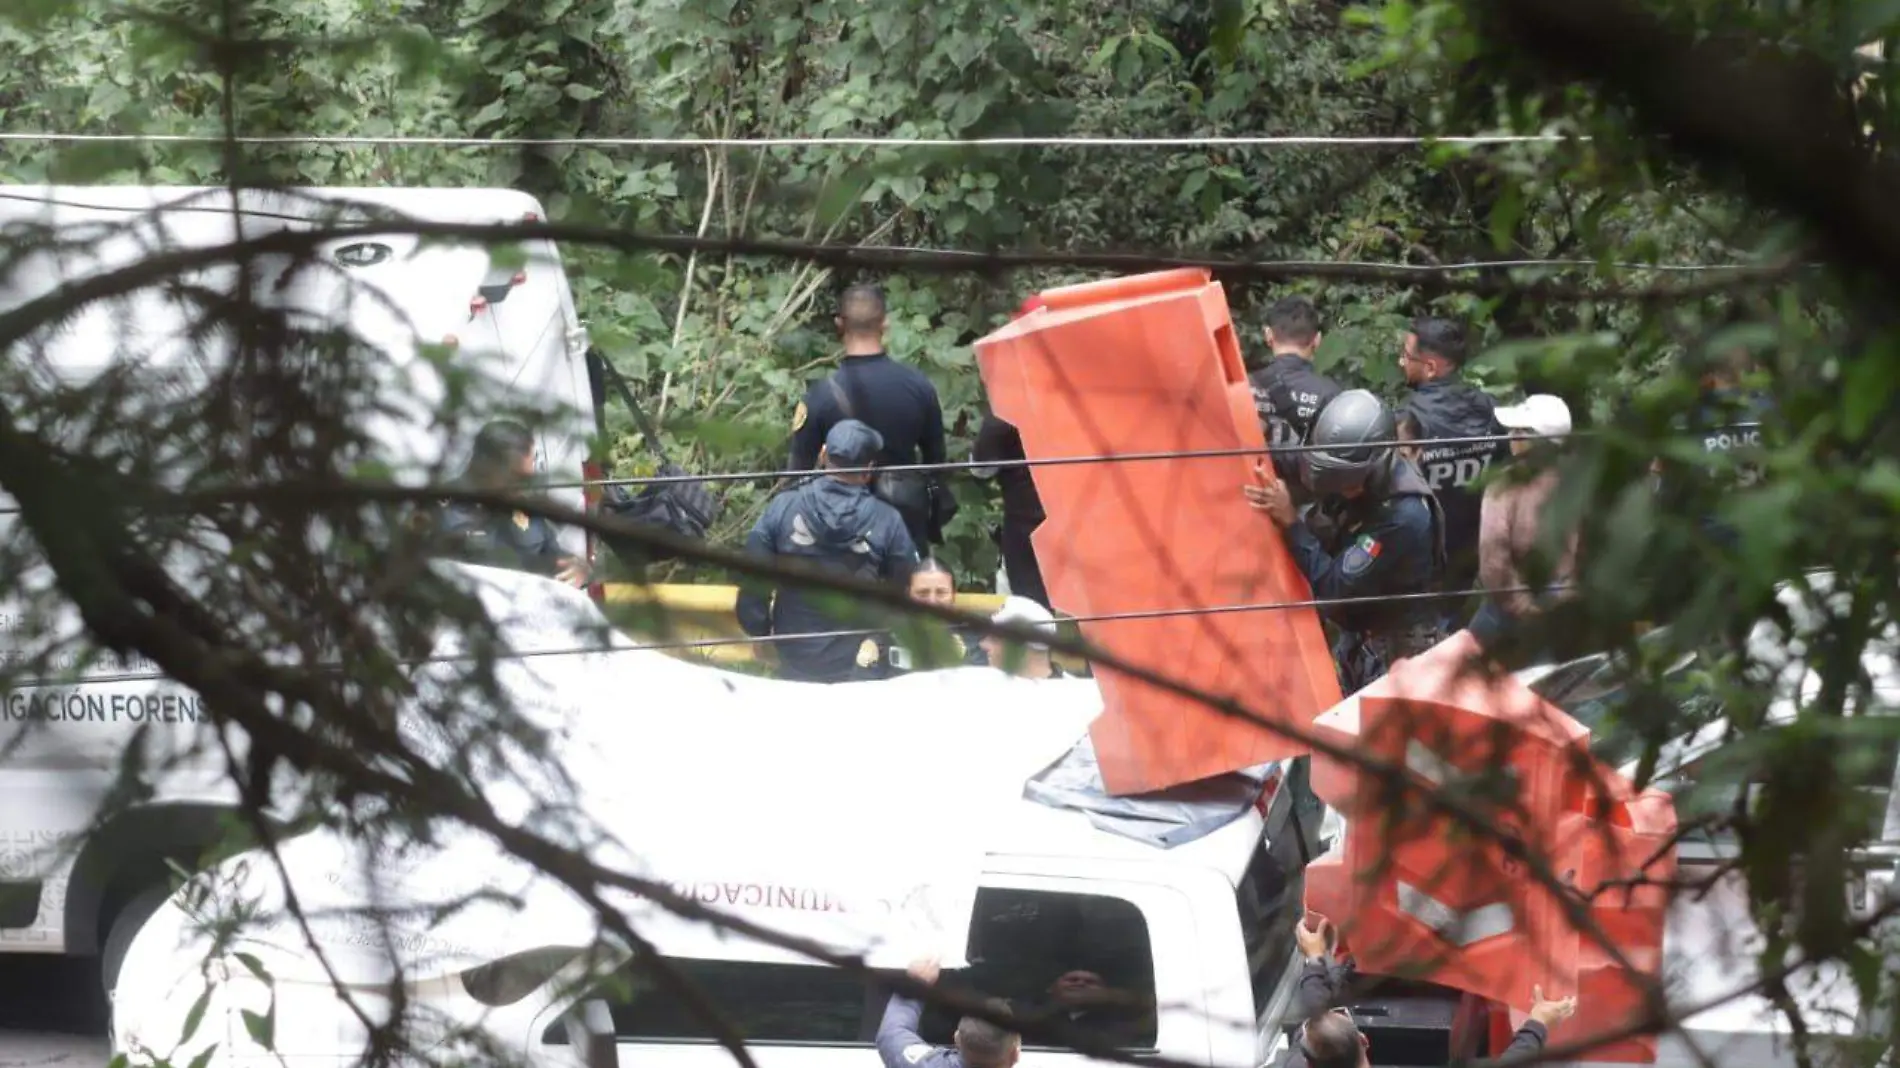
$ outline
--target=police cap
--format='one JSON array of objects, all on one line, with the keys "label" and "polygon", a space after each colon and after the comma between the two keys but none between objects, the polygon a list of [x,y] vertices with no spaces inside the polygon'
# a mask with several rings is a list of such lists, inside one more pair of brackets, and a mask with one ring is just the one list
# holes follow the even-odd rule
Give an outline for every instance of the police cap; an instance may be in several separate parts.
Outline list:
[{"label": "police cap", "polygon": [[824,444],[827,459],[834,465],[844,467],[867,467],[877,458],[883,447],[883,437],[869,425],[854,419],[845,419],[836,423],[827,433]]}]

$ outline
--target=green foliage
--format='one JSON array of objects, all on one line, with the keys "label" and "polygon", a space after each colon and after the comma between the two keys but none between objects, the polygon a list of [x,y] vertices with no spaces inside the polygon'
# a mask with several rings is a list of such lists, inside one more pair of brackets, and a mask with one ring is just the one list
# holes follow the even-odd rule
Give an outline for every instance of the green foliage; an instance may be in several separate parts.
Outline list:
[{"label": "green foliage", "polygon": [[[1416,61],[1435,57],[1444,15],[1395,3],[1342,19],[1329,6],[1149,1],[1131,6],[1051,0],[1013,5],[1007,18],[976,0],[909,10],[884,4],[588,0],[326,3],[255,0],[241,5],[240,36],[267,41],[237,73],[236,122],[245,133],[527,137],[879,135],[949,139],[1030,135],[1359,134],[1415,131],[1432,99]],[[1666,210],[1661,187],[1576,194],[1565,180],[1601,163],[1536,146],[1471,151],[1306,147],[1257,150],[830,148],[720,149],[332,147],[258,146],[241,153],[248,178],[315,184],[513,185],[538,194],[555,216],[647,230],[926,246],[1194,250],[1269,258],[1437,261],[1596,254],[1649,234],[1657,257],[1693,258],[1709,251],[1701,227]],[[598,344],[644,387],[683,463],[707,471],[780,466],[796,394],[833,357],[829,296],[846,281],[818,268],[724,257],[628,257],[570,248],[577,302]],[[219,132],[221,79],[154,9],[70,0],[9,11],[0,40],[17,59],[0,76],[0,122],[70,132]],[[998,281],[935,275],[892,278],[891,352],[921,367],[939,387],[952,430],[953,456],[964,456],[983,401],[969,346],[1034,289],[1082,277],[1049,270]],[[9,180],[216,182],[225,178],[221,148],[10,144],[0,151],[0,174]],[[1397,336],[1422,295],[1405,287],[1311,286],[1330,318],[1321,364],[1351,382],[1395,388]],[[945,553],[967,583],[985,583],[996,566],[983,485],[961,481],[965,505]],[[1591,311],[1464,301],[1497,336],[1522,338],[1577,324]],[[719,538],[736,542],[761,508],[768,485],[732,483]],[[632,462],[634,430],[614,406],[612,458]],[[1229,294],[1243,320],[1270,294],[1239,284]]]},{"label": "green foliage", "polygon": [[[15,0],[0,11],[0,123],[13,130],[173,133],[476,136],[517,139],[878,135],[945,139],[1018,136],[1573,133],[1591,138],[1558,144],[1231,148],[768,148],[208,146],[8,143],[0,146],[0,176],[10,181],[520,186],[563,218],[643,231],[902,246],[1192,252],[1270,259],[1484,265],[1483,280],[1548,280],[1553,272],[1494,265],[1554,257],[1597,265],[1566,280],[1651,284],[1629,261],[1714,262],[1806,256],[1816,210],[1775,215],[1737,191],[1760,188],[1651,135],[1660,117],[1517,45],[1491,5],[1464,0],[1386,0],[1370,4],[1164,0],[946,0],[929,6],[834,0],[245,0],[223,27],[186,0]],[[1900,348],[1886,294],[1828,272],[1801,272],[1780,285],[1672,300],[1561,300],[1358,282],[1289,284],[1318,298],[1328,318],[1320,365],[1348,383],[1398,391],[1397,344],[1408,317],[1428,309],[1470,317],[1488,350],[1467,372],[1487,389],[1558,391],[1597,436],[1573,449],[1561,511],[1580,520],[1587,564],[1576,628],[1599,648],[1634,648],[1638,620],[1668,615],[1676,622],[1645,663],[1732,644],[1737,625],[1770,615],[1773,584],[1813,562],[1848,569],[1826,647],[1856,653],[1893,618],[1900,476],[1893,402]],[[777,468],[800,390],[835,358],[829,296],[848,280],[814,266],[720,255],[630,257],[573,247],[566,262],[595,341],[651,398],[671,450],[691,469],[733,471]],[[1851,962],[1871,991],[1880,964],[1841,942],[1849,850],[1866,840],[1867,799],[1847,784],[1892,737],[1891,718],[1868,727],[1848,669],[1837,666],[1789,724],[1768,723],[1740,658],[1711,660],[1731,732],[1703,763],[1705,792],[1684,795],[1684,811],[1730,822],[1771,959],[1788,945]],[[1900,7],[1884,2],[1817,6],[1704,4],[1669,10],[1672,27],[1806,57],[1883,152],[1897,107],[1885,59],[1863,64],[1855,48],[1900,32]],[[948,412],[954,458],[966,455],[983,399],[969,346],[1034,290],[1087,276],[1052,268],[1003,278],[892,273],[889,350],[931,376]],[[1757,483],[1678,502],[1653,492],[1650,463],[1734,474],[1672,428],[1696,394],[1702,360],[1741,347],[1758,356],[1788,418]],[[968,587],[995,569],[984,487],[964,479],[946,556]],[[1655,701],[1611,721],[1647,776],[1686,719]],[[729,485],[719,540],[736,544],[771,490],[766,479]],[[625,413],[616,413],[600,450],[624,471],[650,464]],[[1235,280],[1228,294],[1256,358],[1255,312],[1276,293]],[[1711,514],[1738,527],[1734,545],[1713,545],[1698,521]],[[270,1044],[275,1004],[242,1020],[254,1040]],[[902,632],[933,656],[940,633]]]}]

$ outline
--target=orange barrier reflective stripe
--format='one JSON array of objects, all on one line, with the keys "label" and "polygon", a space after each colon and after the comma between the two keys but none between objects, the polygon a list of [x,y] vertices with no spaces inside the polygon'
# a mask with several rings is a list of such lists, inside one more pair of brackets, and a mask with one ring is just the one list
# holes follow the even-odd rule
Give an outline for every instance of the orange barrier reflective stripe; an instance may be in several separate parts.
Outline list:
[{"label": "orange barrier reflective stripe", "polygon": [[[1579,993],[1579,1012],[1570,1026],[1578,1035],[1627,1023],[1642,1007],[1638,973],[1660,974],[1666,889],[1608,890],[1641,873],[1658,880],[1674,876],[1675,812],[1667,793],[1642,791],[1588,755],[1589,731],[1512,678],[1487,675],[1475,662],[1479,646],[1463,630],[1417,658],[1399,661],[1388,675],[1317,719],[1314,730],[1340,747],[1403,767],[1415,784],[1458,788],[1465,797],[1498,796],[1496,827],[1514,848],[1428,809],[1347,763],[1315,756],[1313,789],[1348,820],[1342,840],[1306,870],[1306,905],[1333,918],[1363,971],[1422,978],[1525,1011],[1535,985],[1553,997]],[[1556,895],[1526,873],[1518,850],[1542,857],[1576,889],[1573,899],[1637,972],[1622,969],[1596,939],[1582,936]],[[1626,1042],[1591,1055],[1592,1062],[1654,1063],[1654,1037]]]},{"label": "orange barrier reflective stripe", "polygon": [[[1177,270],[1050,290],[1026,302],[1018,318],[975,344],[992,410],[1019,430],[1027,458],[1265,447],[1222,289],[1205,270]],[[1240,492],[1254,465],[1248,457],[1189,457],[1135,462],[1030,467],[1047,518],[1031,538],[1054,605],[1075,616],[1310,599],[1310,590],[1270,520],[1250,510]],[[1084,636],[1120,657],[1238,701],[1268,722],[1303,726],[1339,699],[1333,664],[1315,611],[1300,610],[1082,623]],[[1091,730],[1106,787],[1118,795],[1158,789],[1307,751],[1266,727],[1228,716],[1097,666],[1105,709]]]}]

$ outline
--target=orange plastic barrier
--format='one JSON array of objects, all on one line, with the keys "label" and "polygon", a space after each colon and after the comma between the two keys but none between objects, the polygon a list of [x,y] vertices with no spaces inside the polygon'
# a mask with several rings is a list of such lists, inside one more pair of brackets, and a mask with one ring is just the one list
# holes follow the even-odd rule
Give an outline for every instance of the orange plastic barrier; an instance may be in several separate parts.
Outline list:
[{"label": "orange plastic barrier", "polygon": [[[1046,291],[1026,302],[1017,319],[975,344],[992,409],[1019,429],[1028,458],[1265,448],[1223,291],[1204,270],[1179,270]],[[1034,466],[1030,470],[1048,516],[1032,539],[1054,605],[1074,615],[1121,614],[1308,600],[1312,594],[1271,521],[1249,509],[1240,491],[1259,458],[1240,455]],[[1082,624],[1083,635],[1119,657],[1238,701],[1268,722],[1304,726],[1340,698],[1332,662],[1316,612],[1303,608],[1101,621]],[[1097,666],[1105,710],[1091,730],[1106,787],[1118,795],[1154,790],[1308,751],[1276,732]]]},{"label": "orange plastic barrier", "polygon": [[[1565,1029],[1577,1037],[1627,1024],[1641,1008],[1641,977],[1660,975],[1667,890],[1660,886],[1596,891],[1642,876],[1665,883],[1674,876],[1675,809],[1667,793],[1634,790],[1629,782],[1588,755],[1589,731],[1509,677],[1490,677],[1472,667],[1478,648],[1468,632],[1461,632],[1416,658],[1400,661],[1387,676],[1316,720],[1315,733],[1358,754],[1403,767],[1415,783],[1429,787],[1462,784],[1456,795],[1473,804],[1489,790],[1509,816],[1495,822],[1515,844],[1507,849],[1497,835],[1482,835],[1352,765],[1315,755],[1313,789],[1348,820],[1343,839],[1306,870],[1306,906],[1333,919],[1363,972],[1425,979],[1517,1009],[1520,1025],[1536,984],[1551,998],[1577,992],[1580,1012]],[[1654,1063],[1656,1042],[1651,1038],[1622,1042],[1586,1057],[1592,1062]],[[1577,890],[1564,900],[1529,875],[1519,852],[1541,857]],[[1581,934],[1570,911],[1581,908],[1636,971],[1620,968],[1596,938]]]}]

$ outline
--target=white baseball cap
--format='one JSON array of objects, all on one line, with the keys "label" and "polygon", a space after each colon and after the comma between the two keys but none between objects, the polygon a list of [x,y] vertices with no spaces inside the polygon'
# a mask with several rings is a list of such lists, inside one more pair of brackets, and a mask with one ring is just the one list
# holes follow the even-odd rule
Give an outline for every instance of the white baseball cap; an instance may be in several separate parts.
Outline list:
[{"label": "white baseball cap", "polygon": [[[991,618],[991,622],[1000,625],[1012,625],[1032,630],[1052,638],[1056,637],[1058,632],[1056,621],[1050,611],[1031,599],[1013,595],[1006,598],[1001,607]],[[1031,649],[1046,650],[1047,646],[1040,643],[1031,643]]]},{"label": "white baseball cap", "polygon": [[1532,394],[1516,405],[1500,406],[1494,411],[1498,422],[1508,429],[1527,431],[1537,436],[1560,440],[1572,430],[1572,418],[1567,404],[1559,397],[1548,394]]}]

